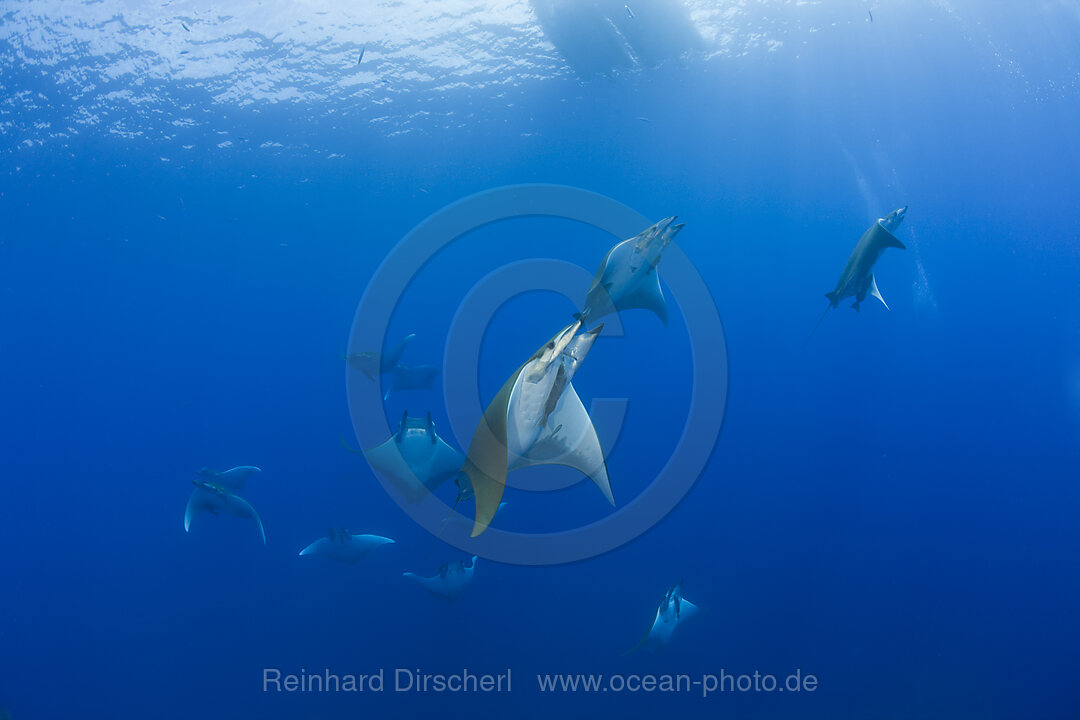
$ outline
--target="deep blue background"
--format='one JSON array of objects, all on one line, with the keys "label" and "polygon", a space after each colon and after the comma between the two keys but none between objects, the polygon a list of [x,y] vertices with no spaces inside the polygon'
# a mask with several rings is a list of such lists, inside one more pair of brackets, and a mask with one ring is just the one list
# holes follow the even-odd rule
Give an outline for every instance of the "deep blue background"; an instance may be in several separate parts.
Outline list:
[{"label": "deep blue background", "polygon": [[[1077,717],[1080,658],[1077,433],[1080,428],[1080,219],[1076,91],[1044,97],[1029,80],[1055,64],[1054,49],[1034,50],[1026,80],[998,68],[990,52],[961,52],[945,23],[903,33],[878,19],[800,52],[686,63],[612,81],[539,83],[525,108],[493,109],[480,127],[383,137],[368,127],[326,129],[324,142],[345,158],[193,151],[183,163],[161,163],[168,146],[83,136],[64,149],[10,150],[0,198],[0,414],[5,492],[0,507],[0,702],[17,717],[386,717],[390,712],[582,717],[600,709],[630,717],[731,713],[740,717]],[[364,282],[396,240],[431,212],[474,191],[520,182],[557,182],[602,192],[655,218],[677,213],[688,224],[678,240],[711,286],[727,328],[731,382],[725,429],[710,465],[690,496],[665,522],[618,552],[571,566],[531,570],[479,562],[475,583],[456,605],[442,605],[399,577],[461,555],[446,547],[422,563],[430,539],[391,502],[361,460],[342,451],[337,436],[349,433],[340,356]],[[685,328],[634,312],[626,346],[598,344],[575,382],[584,397],[631,396],[632,420],[609,461],[616,495],[641,485],[678,437],[686,397]],[[539,255],[596,265],[610,241],[598,231],[555,221],[522,220],[486,228],[445,259],[398,330],[418,332],[409,361],[438,363],[448,320],[467,286],[502,261]],[[381,666],[516,673],[513,696],[266,696],[258,691],[263,666],[363,672]],[[821,687],[811,696],[538,696],[535,672],[720,672],[813,672]],[[905,203],[911,210],[898,235],[909,250],[885,253],[877,280],[894,313],[868,302],[859,316],[842,306],[803,347],[850,248],[873,219]],[[180,522],[194,468],[249,463],[265,470],[245,493],[264,517],[269,543],[262,548],[249,524],[205,518],[187,535]],[[495,321],[480,371],[487,393],[554,331],[573,307],[555,298],[524,298]],[[689,599],[707,608],[661,652],[619,656],[639,638],[665,589],[682,579]],[[355,569],[295,556],[332,523],[398,540]],[[559,503],[511,495],[511,522],[542,524]],[[227,121],[255,144],[280,132],[279,117],[238,115]],[[600,494],[585,486],[565,495],[567,518],[603,516]],[[393,399],[387,412],[444,412],[438,389]]]}]

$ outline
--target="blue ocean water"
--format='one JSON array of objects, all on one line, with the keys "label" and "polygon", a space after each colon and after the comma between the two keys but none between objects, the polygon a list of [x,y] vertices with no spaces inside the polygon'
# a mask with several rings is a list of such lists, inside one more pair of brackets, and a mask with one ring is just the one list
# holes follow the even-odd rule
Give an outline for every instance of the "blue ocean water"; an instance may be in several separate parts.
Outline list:
[{"label": "blue ocean water", "polygon": [[[0,710],[13,718],[462,717],[720,716],[830,718],[1077,717],[1080,460],[1080,201],[1077,194],[1080,16],[1075,3],[950,0],[894,2],[546,2],[346,3],[11,2],[0,17],[0,319],[5,496],[0,504]],[[691,381],[693,332],[670,284],[670,324],[641,309],[619,314],[626,337],[600,339],[573,381],[583,399],[627,398],[627,419],[606,459],[618,506],[632,502],[675,452],[691,402],[711,402],[724,430],[694,488],[666,518],[617,550],[575,563],[542,568],[477,560],[474,581],[456,602],[443,604],[400,576],[469,557],[419,527],[339,438],[355,446],[342,361],[359,301],[381,262],[417,223],[476,192],[529,183],[568,185],[604,195],[654,220],[677,214],[686,227],[675,240],[706,282],[724,323],[728,395],[699,399]],[[507,264],[541,258],[572,262],[591,274],[615,238],[567,218],[523,217],[475,229],[427,263],[396,306],[387,341],[416,332],[404,360],[443,365],[448,330],[471,287]],[[490,319],[475,372],[482,402],[578,309],[580,299],[535,292],[511,299]],[[541,692],[537,674],[704,675],[814,675],[816,690],[794,692]],[[875,271],[891,313],[871,299],[857,315],[843,302],[805,343],[856,240],[875,219],[906,204],[909,214]],[[589,483],[542,495],[508,490],[506,524],[518,532],[562,531],[615,513]],[[248,522],[204,515],[185,534],[183,513],[197,468],[262,467],[244,493],[266,523],[266,547]],[[388,674],[383,693],[264,692],[265,671]],[[394,671],[512,673],[512,692],[394,692]],[[396,539],[354,567],[296,555],[331,525]],[[666,590],[676,583],[701,610],[661,648],[623,655],[644,634]],[[452,432],[442,376],[433,388],[393,394],[382,409],[388,422],[431,411],[437,429],[464,452],[470,437]]]}]

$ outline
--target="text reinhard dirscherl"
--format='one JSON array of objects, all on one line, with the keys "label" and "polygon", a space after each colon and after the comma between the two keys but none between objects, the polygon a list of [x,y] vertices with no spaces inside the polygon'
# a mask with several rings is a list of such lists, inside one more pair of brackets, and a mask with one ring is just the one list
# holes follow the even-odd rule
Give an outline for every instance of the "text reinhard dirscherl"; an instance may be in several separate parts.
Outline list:
[{"label": "text reinhard dirscherl", "polygon": [[510,667],[501,673],[475,673],[467,669],[451,673],[426,673],[418,669],[396,668],[389,672],[381,668],[369,674],[337,674],[328,669],[318,672],[309,672],[303,668],[296,672],[287,674],[276,668],[263,668],[262,692],[314,693],[327,692],[367,692],[380,693],[388,689],[397,692],[460,692],[473,693],[512,692],[512,675]]},{"label": "text reinhard dirscherl", "polygon": [[[303,668],[287,674],[278,668],[264,668],[262,675],[262,692],[289,693],[380,693],[388,691],[410,693],[507,693],[513,691],[511,667],[496,673],[477,673],[465,668],[459,671],[444,673],[429,673],[413,668],[378,669],[368,674],[337,674],[328,669],[312,672]],[[586,693],[603,692],[626,693],[700,693],[703,698],[716,693],[812,693],[818,689],[818,678],[799,669],[785,677],[755,671],[751,674],[733,674],[721,669],[719,673],[687,674],[536,674],[537,690],[541,693]]]}]

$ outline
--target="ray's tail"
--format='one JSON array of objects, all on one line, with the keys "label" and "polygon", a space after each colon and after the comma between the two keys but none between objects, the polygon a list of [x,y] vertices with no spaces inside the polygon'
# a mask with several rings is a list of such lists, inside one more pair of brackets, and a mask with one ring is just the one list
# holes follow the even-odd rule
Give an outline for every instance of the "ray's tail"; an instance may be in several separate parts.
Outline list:
[{"label": "ray's tail", "polygon": [[807,337],[803,344],[804,349],[806,346],[820,327],[824,320],[828,312],[832,307],[831,302],[825,309],[818,321],[811,332]]}]

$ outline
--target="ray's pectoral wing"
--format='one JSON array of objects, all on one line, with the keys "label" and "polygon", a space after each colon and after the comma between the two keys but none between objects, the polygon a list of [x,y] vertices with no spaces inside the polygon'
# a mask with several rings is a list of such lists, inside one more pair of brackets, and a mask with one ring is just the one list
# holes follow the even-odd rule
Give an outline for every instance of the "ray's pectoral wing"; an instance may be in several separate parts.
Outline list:
[{"label": "ray's pectoral wing", "polygon": [[380,363],[380,370],[384,373],[390,372],[398,363],[406,347],[415,337],[415,333],[410,333],[401,339],[395,346],[382,356]]},{"label": "ray's pectoral wing", "polygon": [[664,323],[668,323],[668,310],[655,266],[645,266],[634,262],[635,247],[631,239],[613,247],[604,260],[593,281],[587,300],[590,310],[589,317],[594,319],[611,312],[632,309],[645,309],[656,313]]},{"label": "ray's pectoral wing", "polygon": [[409,502],[414,504],[425,498],[427,491],[423,477],[406,462],[396,438],[396,433],[382,444],[371,449],[364,451],[364,455],[373,468],[390,481],[397,490],[404,495]]},{"label": "ray's pectoral wing", "polygon": [[618,291],[616,278],[619,267],[624,267],[632,250],[630,246],[630,241],[623,241],[609,250],[599,265],[587,294],[585,311],[589,318],[596,319],[616,311],[616,300]]},{"label": "ray's pectoral wing", "polygon": [[416,582],[429,593],[443,600],[451,600],[454,596],[453,588],[449,586],[444,578],[440,576],[428,577],[420,576],[410,572],[407,572],[402,575]]},{"label": "ray's pectoral wing", "polygon": [[613,506],[614,501],[602,448],[593,423],[572,384],[567,384],[563,394],[549,418],[541,435],[524,456],[512,459],[513,468],[544,464],[563,465],[580,471],[593,481]]},{"label": "ray's pectoral wing", "polygon": [[203,489],[197,488],[190,495],[185,511],[184,522],[185,531],[189,532],[192,521],[195,516],[203,512],[214,508],[210,497]]},{"label": "ray's pectoral wing", "polygon": [[260,516],[253,506],[241,497],[233,495],[229,499],[227,506],[230,514],[240,518],[245,518],[254,520],[259,530],[262,541],[265,546],[266,538],[264,526]]},{"label": "ray's pectoral wing", "polygon": [[637,643],[630,649],[622,653],[623,657],[636,651],[648,643],[653,637],[657,627],[660,623],[660,607],[658,606],[652,622]]},{"label": "ray's pectoral wing", "polygon": [[880,222],[875,222],[865,235],[871,244],[878,248],[894,248],[903,250],[907,247],[889,231],[883,227]]},{"label": "ray's pectoral wing", "polygon": [[670,609],[666,612],[662,611],[664,604],[663,602],[657,612],[657,613],[646,640],[660,644],[666,643],[670,638],[678,621],[674,614]]},{"label": "ray's pectoral wing", "polygon": [[872,273],[869,278],[869,294],[880,301],[891,314],[891,310],[881,294],[876,283],[876,279]]},{"label": "ray's pectoral wing", "polygon": [[476,537],[489,526],[496,513],[504,491],[508,469],[507,426],[507,412],[511,395],[517,380],[525,366],[523,364],[507,381],[485,411],[473,436],[462,470],[468,478],[472,488],[475,502],[475,519],[471,536]]},{"label": "ray's pectoral wing", "polygon": [[665,325],[668,323],[668,310],[660,283],[659,274],[655,269],[651,269],[645,275],[643,270],[638,272],[639,279],[635,287],[626,295],[617,299],[616,304],[620,310],[633,309],[635,308],[649,310],[658,315]]},{"label": "ray's pectoral wing", "polygon": [[590,296],[595,292],[602,289],[606,291],[610,286],[611,280],[614,270],[618,263],[624,260],[626,255],[630,251],[627,247],[628,241],[624,241],[611,248],[602,260],[594,276],[588,292]]},{"label": "ray's pectoral wing", "polygon": [[465,460],[464,456],[457,450],[436,436],[435,447],[425,471],[427,477],[422,480],[429,491],[434,491],[447,480],[457,475],[461,470]]},{"label": "ray's pectoral wing", "polygon": [[235,492],[241,490],[248,479],[255,473],[261,472],[260,468],[253,466],[238,466],[226,471],[219,473],[214,479],[216,483],[230,491]]},{"label": "ray's pectoral wing", "polygon": [[299,556],[313,555],[326,555],[331,542],[326,538],[320,538],[313,542],[300,551]]},{"label": "ray's pectoral wing", "polygon": [[699,607],[690,602],[684,598],[680,598],[679,615],[679,621],[685,620],[692,617],[700,611]]}]

